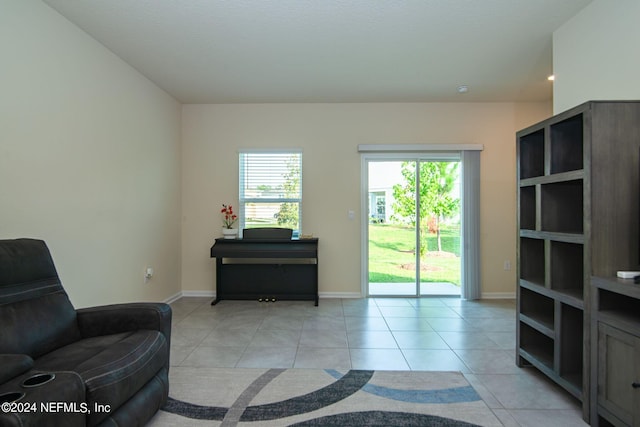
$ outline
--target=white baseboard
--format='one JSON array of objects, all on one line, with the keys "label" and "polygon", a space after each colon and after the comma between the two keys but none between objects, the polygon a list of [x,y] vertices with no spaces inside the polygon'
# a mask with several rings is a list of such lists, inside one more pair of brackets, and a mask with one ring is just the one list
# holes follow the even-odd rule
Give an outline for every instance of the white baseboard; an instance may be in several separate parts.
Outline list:
[{"label": "white baseboard", "polygon": [[[170,303],[174,302],[182,297],[203,297],[214,298],[216,294],[215,291],[187,291],[189,290],[177,293],[164,301],[166,303]],[[328,292],[324,293],[319,293],[319,299],[328,298],[362,298],[361,294],[356,292]]]},{"label": "white baseboard", "polygon": [[215,297],[216,294],[215,291],[182,291],[182,296],[187,297]]},{"label": "white baseboard", "polygon": [[211,298],[215,297],[215,291],[182,291],[175,294],[163,301],[168,304],[172,303],[178,300],[183,297],[204,297]]},{"label": "white baseboard", "polygon": [[[166,303],[171,303],[176,301],[182,297],[202,297],[215,298],[215,291],[181,291],[163,301]],[[364,298],[359,292],[323,292],[318,294],[320,299],[331,298],[353,299]],[[515,299],[516,296],[515,292],[489,292],[481,294],[481,299]]]},{"label": "white baseboard", "polygon": [[514,292],[488,292],[486,293],[481,293],[481,299],[515,299],[516,297],[516,293]]},{"label": "white baseboard", "polygon": [[176,301],[182,297],[183,296],[183,292],[179,292],[175,294],[164,300],[163,302],[167,304],[170,304]]},{"label": "white baseboard", "polygon": [[357,298],[362,298],[361,294],[357,292],[323,292],[318,294],[320,299],[327,298],[342,298],[347,299],[352,298],[350,299]]}]

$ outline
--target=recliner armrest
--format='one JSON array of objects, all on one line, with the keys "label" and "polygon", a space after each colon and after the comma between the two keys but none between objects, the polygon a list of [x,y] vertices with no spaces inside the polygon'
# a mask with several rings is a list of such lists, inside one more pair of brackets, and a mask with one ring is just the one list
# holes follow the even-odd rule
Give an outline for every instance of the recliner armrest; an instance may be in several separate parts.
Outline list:
[{"label": "recliner armrest", "polygon": [[26,372],[32,368],[34,364],[33,358],[25,354],[0,354],[0,384],[4,383],[13,378]]},{"label": "recliner armrest", "polygon": [[79,309],[77,311],[77,319],[80,332],[84,338],[118,333],[143,329],[160,331],[166,337],[168,346],[170,344],[171,324],[172,313],[170,305],[163,303],[125,303]]}]

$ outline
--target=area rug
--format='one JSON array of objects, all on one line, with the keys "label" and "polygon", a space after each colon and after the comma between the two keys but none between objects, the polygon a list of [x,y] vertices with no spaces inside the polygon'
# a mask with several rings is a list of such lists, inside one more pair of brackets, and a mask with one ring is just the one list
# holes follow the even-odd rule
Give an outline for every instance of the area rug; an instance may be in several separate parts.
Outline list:
[{"label": "area rug", "polygon": [[153,427],[176,426],[267,427],[274,426],[440,426],[444,427],[497,426],[502,425],[461,373],[453,372],[389,371],[354,370],[346,371],[311,369],[284,369],[202,368],[172,367],[170,378],[170,396],[168,402],[149,425]]}]

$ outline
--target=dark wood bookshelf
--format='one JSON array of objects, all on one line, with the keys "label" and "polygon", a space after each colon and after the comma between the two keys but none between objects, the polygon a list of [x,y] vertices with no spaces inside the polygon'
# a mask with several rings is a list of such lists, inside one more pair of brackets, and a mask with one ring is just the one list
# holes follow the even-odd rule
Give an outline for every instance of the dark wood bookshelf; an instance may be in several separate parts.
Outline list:
[{"label": "dark wood bookshelf", "polygon": [[[590,386],[597,384],[593,374],[591,320],[591,275],[615,276],[617,270],[640,270],[640,160],[640,101],[591,101],[522,130],[516,134],[518,183],[517,314],[517,348],[516,361],[519,366],[531,366],[538,369],[582,402],[584,420],[588,422],[595,412],[590,408],[595,398]],[[640,305],[625,306],[621,299],[608,294],[604,287],[599,298],[601,318],[624,319],[626,325],[634,315],[640,319]]]}]

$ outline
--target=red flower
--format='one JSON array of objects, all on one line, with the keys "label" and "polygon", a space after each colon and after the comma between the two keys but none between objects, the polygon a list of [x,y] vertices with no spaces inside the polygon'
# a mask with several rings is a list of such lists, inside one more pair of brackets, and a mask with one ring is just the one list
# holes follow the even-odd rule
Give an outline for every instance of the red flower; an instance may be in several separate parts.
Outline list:
[{"label": "red flower", "polygon": [[220,212],[223,214],[223,224],[224,228],[228,228],[228,229],[232,228],[232,226],[236,221],[238,217],[233,213],[233,209],[231,205],[227,205],[223,204],[223,207]]}]

